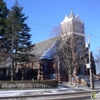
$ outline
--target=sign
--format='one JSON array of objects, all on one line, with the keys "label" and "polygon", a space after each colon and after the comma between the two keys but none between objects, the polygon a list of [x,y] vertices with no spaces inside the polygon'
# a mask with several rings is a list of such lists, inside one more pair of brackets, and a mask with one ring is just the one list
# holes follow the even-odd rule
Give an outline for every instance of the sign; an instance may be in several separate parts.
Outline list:
[{"label": "sign", "polygon": [[89,64],[86,64],[87,69],[88,68],[91,68],[91,64],[87,63]]}]

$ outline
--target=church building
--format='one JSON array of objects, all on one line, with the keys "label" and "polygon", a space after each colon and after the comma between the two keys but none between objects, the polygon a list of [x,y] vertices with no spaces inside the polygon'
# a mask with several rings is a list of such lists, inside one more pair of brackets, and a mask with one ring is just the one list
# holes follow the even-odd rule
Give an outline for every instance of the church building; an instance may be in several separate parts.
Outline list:
[{"label": "church building", "polygon": [[[61,58],[62,60],[61,62],[60,60],[60,56],[58,60],[57,53],[58,52],[60,45],[59,40],[63,40],[66,41],[70,38],[72,41],[72,57],[75,58],[77,63],[77,64],[76,68],[73,69],[73,73],[77,75],[80,74],[86,75],[86,70],[87,70],[84,62],[82,62],[79,66],[78,62],[79,64],[78,60],[81,58],[78,58],[76,59],[76,56],[82,57],[84,53],[84,50],[82,49],[86,48],[81,46],[85,45],[84,28],[84,24],[81,20],[77,14],[76,17],[72,11],[71,10],[70,16],[66,16],[62,22],[61,23],[61,34],[58,36],[56,36],[47,40],[40,42],[36,44],[35,45],[33,49],[30,53],[33,54],[35,54],[35,61],[32,62],[34,63],[31,63],[24,66],[30,67],[34,70],[33,73],[35,73],[33,77],[34,77],[34,79],[42,80],[45,79],[55,79],[64,81],[68,81],[68,73],[63,71],[65,70],[64,67],[66,65],[62,64],[62,61],[66,59]],[[74,47],[75,46],[77,47],[76,51]],[[17,65],[20,66],[17,68],[21,68],[21,65]],[[66,56],[68,56],[67,53]],[[77,56],[76,54],[77,51]],[[77,39],[77,43],[76,41]]]},{"label": "church building", "polygon": [[[16,75],[17,79],[22,79],[19,77],[23,76],[21,75],[21,71],[20,69],[26,68],[30,70],[27,70],[27,74],[26,79],[42,80],[51,79],[56,79],[60,81],[68,81],[69,79],[69,75],[68,77],[69,72],[77,76],[78,75],[84,75],[88,74],[88,70],[85,65],[84,55],[85,49],[85,39],[84,34],[85,36],[84,24],[82,20],[81,20],[77,14],[76,17],[72,11],[71,10],[70,16],[65,16],[64,20],[61,23],[61,33],[60,35],[35,44],[36,45],[32,47],[34,48],[30,51],[30,54],[34,54],[35,56],[30,63],[26,64],[18,64],[15,73],[16,71]],[[6,76],[8,76],[7,74]],[[68,45],[69,44],[71,45]]]}]

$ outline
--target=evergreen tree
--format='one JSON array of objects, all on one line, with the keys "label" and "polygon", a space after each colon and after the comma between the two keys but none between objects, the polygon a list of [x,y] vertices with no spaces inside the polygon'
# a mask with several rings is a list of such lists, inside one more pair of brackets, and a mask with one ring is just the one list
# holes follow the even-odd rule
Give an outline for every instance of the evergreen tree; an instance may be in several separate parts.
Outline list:
[{"label": "evergreen tree", "polygon": [[0,47],[4,52],[8,50],[4,49],[8,47],[5,46],[6,40],[6,34],[7,26],[7,22],[6,22],[9,11],[7,8],[5,1],[4,3],[3,0],[0,0]]},{"label": "evergreen tree", "polygon": [[19,7],[17,0],[15,4],[10,11],[9,15],[8,16],[8,26],[7,24],[8,28],[8,33],[10,33],[8,40],[9,38],[9,43],[10,41],[13,48],[14,53],[18,51],[23,51],[23,47],[25,50],[25,48],[30,47],[31,43],[30,38],[31,38],[31,34],[29,34],[30,30],[30,29],[26,23],[24,22],[26,21],[28,17],[27,16],[26,18],[24,13],[22,13],[23,8],[20,6]]},{"label": "evergreen tree", "polygon": [[[17,1],[17,0],[16,1],[16,2],[13,7],[12,7],[8,16],[7,25],[7,29],[8,37],[7,42],[9,46],[9,50],[8,50],[12,55],[12,60],[11,75],[12,76],[11,80],[13,80],[14,70],[14,61],[23,61],[24,63],[27,59],[28,60],[29,57],[27,56],[29,56],[27,52],[28,50],[29,52],[31,44],[30,37],[31,39],[31,34],[29,34],[30,30],[30,29],[26,23],[24,22],[26,21],[28,17],[27,18],[23,12],[22,13],[23,7],[19,6],[18,2]],[[24,61],[22,59],[24,58]]]}]

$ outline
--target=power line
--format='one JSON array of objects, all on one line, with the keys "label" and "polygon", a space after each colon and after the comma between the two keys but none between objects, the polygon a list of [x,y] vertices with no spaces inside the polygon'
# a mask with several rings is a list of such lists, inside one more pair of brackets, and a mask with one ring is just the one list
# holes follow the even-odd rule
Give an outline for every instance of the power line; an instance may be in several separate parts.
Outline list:
[{"label": "power line", "polygon": [[98,41],[97,38],[95,40],[94,37],[91,37],[91,39],[97,41],[95,42],[100,42],[100,38]]},{"label": "power line", "polygon": [[[47,31],[52,31],[52,28],[56,27],[55,26],[47,24],[37,22],[31,21],[29,21],[27,22],[33,26],[29,28],[40,30]],[[36,27],[33,27],[34,26]],[[38,28],[37,29],[37,27],[38,27]],[[42,28],[39,28],[40,27]],[[45,28],[45,29],[44,30],[44,28]],[[49,29],[51,30],[48,30]]]},{"label": "power line", "polygon": [[26,20],[30,23],[36,25],[49,27],[54,27],[56,26],[52,25],[41,23],[32,21]]},{"label": "power line", "polygon": [[34,27],[30,27],[30,28],[39,30],[48,31],[52,31],[52,29],[50,30],[39,28]]},{"label": "power line", "polygon": [[96,35],[92,35],[95,36],[93,37],[100,38],[100,36]]},{"label": "power line", "polygon": [[[30,27],[32,28],[45,31],[51,31],[53,30],[51,28],[57,27],[52,25],[41,23],[32,21],[28,21],[31,23],[28,23],[36,26],[38,26],[38,29],[37,27]],[[98,39],[97,41],[97,37],[99,39],[100,36],[94,35],[93,34],[93,38],[96,37],[96,39],[95,41],[100,42]],[[45,29],[39,28],[39,26],[46,28],[46,29]],[[47,28],[50,28],[52,30],[48,30]]]},{"label": "power line", "polygon": [[[92,38],[96,38],[97,41],[100,40],[100,36],[98,35],[91,34],[93,36]],[[97,39],[99,39],[97,40]],[[100,41],[99,42],[100,42]]]}]

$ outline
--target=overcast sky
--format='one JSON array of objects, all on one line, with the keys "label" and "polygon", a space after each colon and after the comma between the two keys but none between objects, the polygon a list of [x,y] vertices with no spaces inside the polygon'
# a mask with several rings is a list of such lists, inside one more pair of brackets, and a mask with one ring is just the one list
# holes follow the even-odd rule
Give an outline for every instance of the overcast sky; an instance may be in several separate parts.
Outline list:
[{"label": "overcast sky", "polygon": [[[24,8],[23,11],[25,14],[25,15],[29,17],[27,21],[27,23],[31,29],[32,38],[32,42],[33,44],[47,39],[50,38],[50,34],[53,27],[55,26],[59,26],[60,22],[63,21],[63,20],[65,16],[70,14],[71,10],[71,8],[76,16],[77,12],[80,18],[84,23],[85,27],[85,34],[87,35],[91,35],[90,40],[91,46],[91,50],[94,51],[98,48],[100,47],[100,0],[18,0],[19,4],[20,5]],[[10,8],[14,5],[15,1],[16,0],[4,0],[9,8]]]}]

